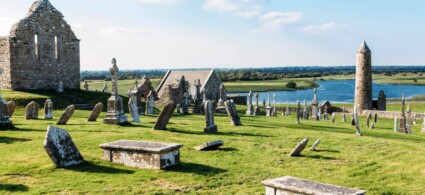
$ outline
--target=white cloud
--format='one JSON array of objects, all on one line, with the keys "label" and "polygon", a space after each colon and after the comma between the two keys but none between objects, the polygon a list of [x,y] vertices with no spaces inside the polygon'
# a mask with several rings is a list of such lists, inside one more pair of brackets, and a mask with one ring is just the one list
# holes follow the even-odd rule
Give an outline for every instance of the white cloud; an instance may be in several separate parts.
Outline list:
[{"label": "white cloud", "polygon": [[147,4],[173,4],[182,2],[184,0],[139,0],[139,2]]},{"label": "white cloud", "polygon": [[280,12],[272,11],[274,12],[269,12],[261,16],[260,16],[259,20],[263,23],[262,24],[263,29],[269,31],[276,30],[286,25],[296,23],[304,19],[304,17],[303,13],[299,12]]},{"label": "white cloud", "polygon": [[228,0],[207,0],[205,4],[203,6],[204,9],[209,10],[226,11],[234,11],[238,9],[240,5],[232,1]]},{"label": "white cloud", "polygon": [[249,7],[250,8],[244,9],[242,10],[237,12],[233,15],[238,16],[249,18],[253,17],[258,16],[260,15],[262,11],[261,6],[257,5],[258,4],[254,4]]},{"label": "white cloud", "polygon": [[154,34],[152,30],[148,29],[129,28],[127,28],[116,26],[112,26],[114,27],[110,27],[103,29],[101,29],[101,34],[149,34],[153,35]]},{"label": "white cloud", "polygon": [[328,22],[323,24],[317,25],[313,25],[307,26],[301,29],[301,31],[314,34],[330,32],[333,32],[341,30],[346,29],[346,27],[337,24],[333,22]]}]

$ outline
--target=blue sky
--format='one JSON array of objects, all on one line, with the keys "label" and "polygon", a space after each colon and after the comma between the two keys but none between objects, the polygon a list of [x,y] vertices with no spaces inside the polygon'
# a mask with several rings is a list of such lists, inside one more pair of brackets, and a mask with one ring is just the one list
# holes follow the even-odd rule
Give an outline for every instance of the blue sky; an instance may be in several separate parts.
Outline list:
[{"label": "blue sky", "polygon": [[[425,1],[415,0],[359,0],[353,1],[331,0],[119,0],[50,0],[53,5],[63,13],[66,19],[81,40],[81,70],[106,70],[110,65],[111,58],[116,57],[120,69],[192,68],[227,68],[308,65],[350,65],[355,63],[355,51],[363,40],[367,41],[373,53],[373,65],[425,65]],[[33,0],[0,0],[0,36],[7,35],[13,23],[24,17]]]}]

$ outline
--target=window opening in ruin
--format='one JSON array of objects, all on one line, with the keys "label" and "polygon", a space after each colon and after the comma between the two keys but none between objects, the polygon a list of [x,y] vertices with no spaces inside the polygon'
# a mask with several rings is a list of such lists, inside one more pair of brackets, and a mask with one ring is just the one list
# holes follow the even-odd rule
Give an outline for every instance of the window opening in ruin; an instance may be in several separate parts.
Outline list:
[{"label": "window opening in ruin", "polygon": [[58,38],[56,35],[54,39],[55,43],[55,59],[58,60],[59,58],[58,43]]},{"label": "window opening in ruin", "polygon": [[38,59],[39,59],[39,50],[38,46],[39,48],[38,36],[36,33],[34,36],[34,50],[35,58]]}]

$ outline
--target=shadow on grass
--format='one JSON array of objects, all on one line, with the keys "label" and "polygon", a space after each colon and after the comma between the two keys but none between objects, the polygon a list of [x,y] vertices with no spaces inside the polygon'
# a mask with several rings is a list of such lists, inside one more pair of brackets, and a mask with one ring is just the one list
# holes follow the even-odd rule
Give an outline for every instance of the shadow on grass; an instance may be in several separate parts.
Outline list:
[{"label": "shadow on grass", "polygon": [[134,171],[128,170],[120,169],[109,167],[98,165],[95,164],[87,161],[86,161],[83,163],[78,165],[72,166],[65,168],[66,170],[70,170],[78,172],[98,173],[113,174],[130,174],[134,173]]},{"label": "shadow on grass", "polygon": [[46,129],[35,129],[23,128],[19,128],[15,126],[14,128],[9,131],[16,131],[31,132],[35,132],[46,131],[47,127],[47,126],[46,124]]},{"label": "shadow on grass", "polygon": [[18,142],[23,142],[32,141],[32,139],[19,138],[15,138],[7,137],[0,136],[0,143],[11,144],[9,143]]},{"label": "shadow on grass", "polygon": [[167,131],[177,133],[187,134],[198,135],[215,135],[232,136],[245,136],[262,137],[274,137],[274,136],[258,134],[245,133],[229,132],[220,132],[212,134],[204,133],[203,129],[202,129],[198,132],[190,131],[180,130],[172,128],[169,128],[164,131]]},{"label": "shadow on grass", "polygon": [[24,185],[20,184],[0,184],[0,191],[17,192],[24,192],[28,191],[28,187]]},{"label": "shadow on grass", "polygon": [[206,165],[197,164],[193,163],[181,163],[178,165],[167,169],[167,171],[185,173],[193,173],[198,175],[207,176],[211,176],[222,173],[227,172],[227,170],[222,169],[213,167]]},{"label": "shadow on grass", "polygon": [[302,157],[316,159],[331,160],[337,160],[337,158],[325,156],[319,155],[302,155],[298,157]]},{"label": "shadow on grass", "polygon": [[216,150],[221,151],[228,152],[235,151],[239,151],[239,149],[235,148],[219,148]]},{"label": "shadow on grass", "polygon": [[243,125],[246,127],[250,127],[261,128],[265,128],[269,129],[276,128],[276,127],[265,126],[259,125]]},{"label": "shadow on grass", "polygon": [[315,152],[320,152],[318,153],[323,152],[336,153],[340,153],[340,151],[334,150],[320,150],[316,149]]}]

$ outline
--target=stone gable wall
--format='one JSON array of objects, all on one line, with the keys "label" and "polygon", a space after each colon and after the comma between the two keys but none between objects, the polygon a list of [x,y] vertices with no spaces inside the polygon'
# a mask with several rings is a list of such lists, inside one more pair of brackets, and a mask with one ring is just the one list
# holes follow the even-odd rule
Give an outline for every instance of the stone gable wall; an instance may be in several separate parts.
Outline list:
[{"label": "stone gable wall", "polygon": [[[214,101],[215,99],[216,103],[220,98],[220,87],[222,83],[221,79],[217,76],[219,75],[214,72],[213,72],[209,79],[205,84],[204,91],[200,92],[202,93],[203,92],[205,93],[208,100]],[[225,89],[225,93],[222,95],[224,96],[223,98],[225,102],[227,99],[227,93]]]},{"label": "stone gable wall", "polygon": [[10,49],[9,38],[7,37],[0,37],[0,83],[2,88],[9,89],[11,88],[11,83],[10,64]]}]

